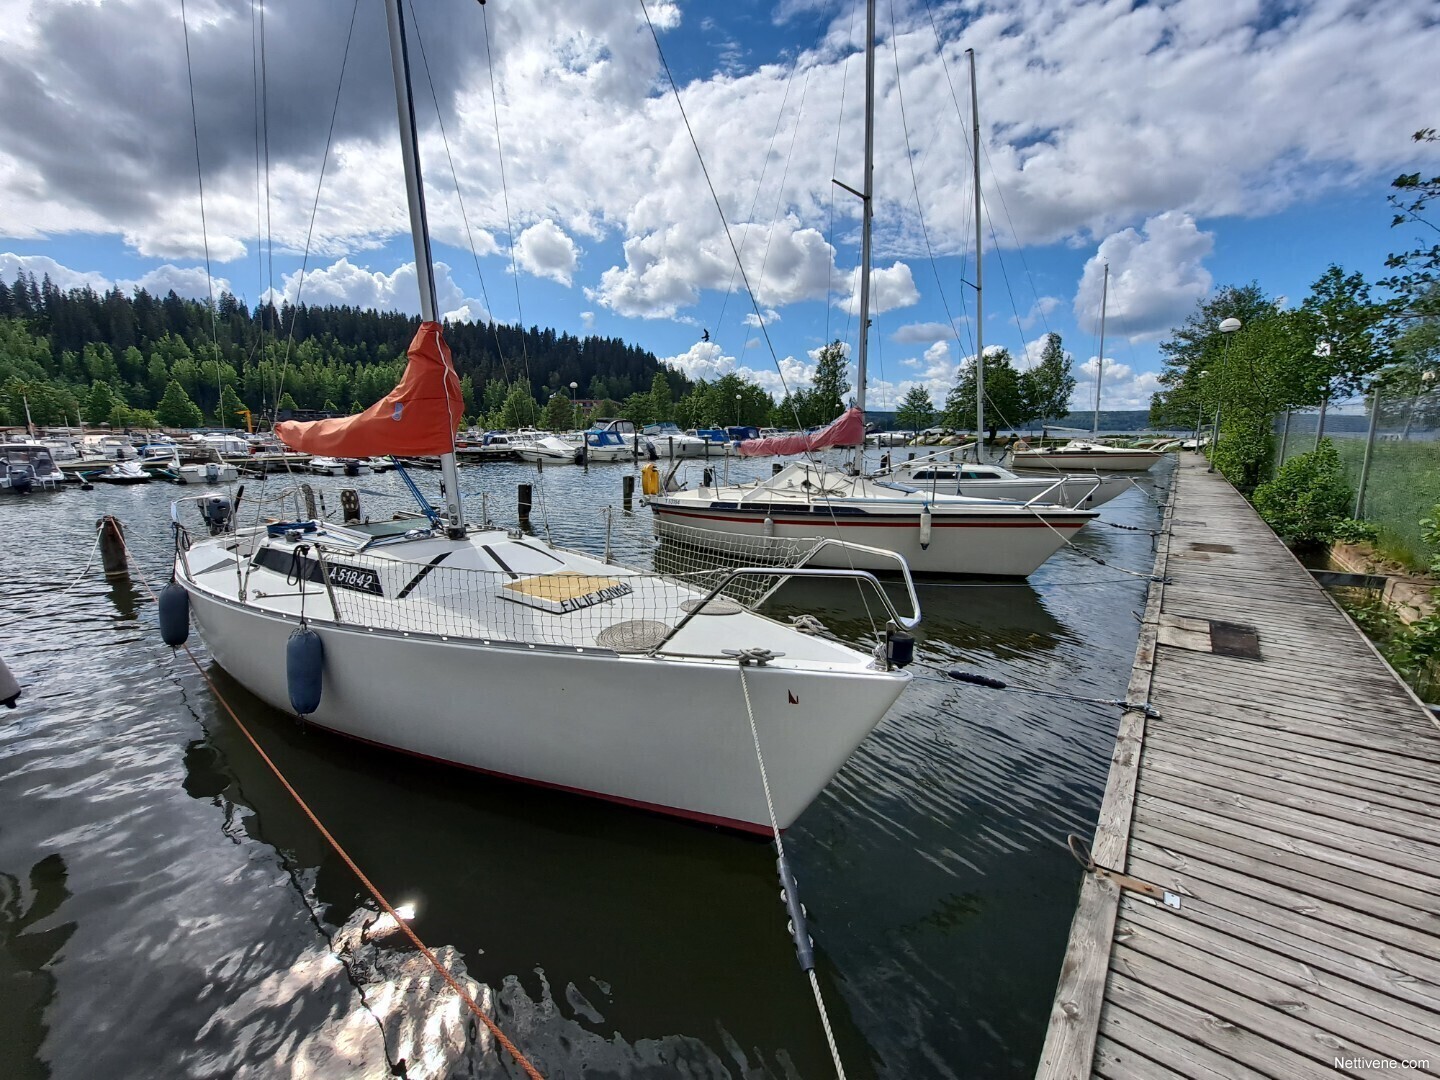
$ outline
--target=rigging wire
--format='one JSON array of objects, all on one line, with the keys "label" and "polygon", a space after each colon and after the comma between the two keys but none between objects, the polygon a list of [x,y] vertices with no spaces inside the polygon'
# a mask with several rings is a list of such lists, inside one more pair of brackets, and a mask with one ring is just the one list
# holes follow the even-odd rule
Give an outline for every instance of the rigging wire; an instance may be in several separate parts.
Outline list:
[{"label": "rigging wire", "polygon": [[[426,52],[418,16],[413,1],[409,3],[411,21],[423,68],[435,107],[437,122],[450,168],[461,215],[487,313],[491,308],[484,276],[479,263],[471,227],[460,186],[457,170],[445,128],[438,95]],[[493,331],[497,354],[501,362],[504,385],[508,388],[510,384],[509,364],[499,332],[499,326],[492,317],[489,321]],[[487,30],[487,62],[489,55]],[[523,334],[523,320],[521,326]]]},{"label": "rigging wire", "polygon": [[488,22],[488,8],[482,1],[481,7],[486,49],[487,71],[492,101],[492,107],[503,202],[506,216],[506,226],[511,258],[511,270],[515,288],[518,325],[521,331],[521,350],[527,381],[533,387],[528,354],[528,347],[524,334],[524,320],[519,283],[519,271],[508,191],[508,186],[498,108],[498,95],[495,82],[493,57]]},{"label": "rigging wire", "polygon": [[[263,308],[261,340],[263,344],[264,326],[270,314],[283,315],[283,307],[274,304],[274,252],[270,182],[271,171],[268,120],[268,70],[266,44],[264,0],[259,0],[259,52],[260,78],[258,90],[259,122],[263,130],[264,171],[263,178],[264,183],[265,249],[266,271],[262,274],[266,282],[265,300]],[[283,389],[283,374],[277,380],[272,397],[277,404]],[[272,343],[278,336],[280,327],[272,324]],[[262,416],[264,404],[262,400]]]},{"label": "rigging wire", "polygon": [[[359,4],[359,0],[355,0],[352,8],[325,147],[308,225],[301,267],[296,287],[296,297],[286,341],[286,345],[277,390],[277,395],[272,421],[272,431],[278,419],[279,403],[279,393],[286,375],[298,319],[300,302],[306,275],[319,202],[334,136],[335,124],[338,113]],[[272,245],[272,270],[273,274],[273,249]]]},{"label": "rigging wire", "polygon": [[184,40],[189,97],[192,116],[192,132],[194,141],[200,213],[207,283],[207,297],[211,324],[212,346],[215,355],[217,386],[217,415],[219,411],[220,351],[218,341],[218,325],[205,208],[205,202],[198,122],[187,15],[185,0],[181,0],[182,29]]},{"label": "rigging wire", "polygon": [[[846,96],[850,55],[847,55],[842,66],[842,83],[837,116],[835,145],[832,160],[832,178],[837,173]],[[831,308],[830,297],[834,291],[834,261],[833,256],[827,263],[826,318],[825,342],[831,342],[830,319]],[[827,225],[827,239],[833,252],[835,248],[835,185],[832,181],[829,191],[829,217]],[[851,19],[847,34],[847,41],[853,38],[855,17],[862,0],[855,0],[851,8]],[[851,314],[847,311],[844,337],[848,340]]]},{"label": "rigging wire", "polygon": [[[721,222],[725,235],[759,324],[759,328],[779,377],[781,385],[792,402],[792,413],[798,428],[803,428],[766,322],[761,313],[754,289],[744,268],[732,231],[679,92],[678,87],[650,16],[646,0],[639,0],[641,10],[652,36],[660,61]],[[834,503],[826,497],[822,503],[829,514],[832,526],[838,530],[840,526]],[[807,447],[803,456],[822,476],[825,468],[814,455],[813,450]],[[856,587],[873,626],[874,617],[861,584],[857,579]],[[843,548],[849,569],[855,569],[853,554],[848,548]],[[862,435],[857,454],[857,462],[864,456],[863,422]],[[858,330],[863,334],[868,330],[863,324]],[[862,272],[869,273],[869,267],[861,267]],[[868,205],[861,213],[869,213]]]},{"label": "rigging wire", "polygon": [[[790,68],[776,120],[757,181],[748,219],[743,227],[740,248],[742,255],[748,240],[748,235],[755,216],[771,154],[783,122],[785,111],[794,77],[799,65],[798,54]],[[733,268],[716,322],[716,333],[712,340],[718,339],[729,299],[734,290],[736,272]],[[784,180],[782,176],[780,190],[777,194],[777,214],[780,200],[783,195]],[[800,117],[796,116],[796,134],[800,127]],[[792,135],[790,154],[793,157],[794,139]],[[763,283],[764,262],[762,258],[761,278]],[[767,237],[766,252],[768,257],[769,241]],[[788,173],[789,156],[785,165]],[[805,84],[808,88],[809,72]],[[774,218],[772,214],[772,237]],[[803,97],[801,109],[803,115]]]}]

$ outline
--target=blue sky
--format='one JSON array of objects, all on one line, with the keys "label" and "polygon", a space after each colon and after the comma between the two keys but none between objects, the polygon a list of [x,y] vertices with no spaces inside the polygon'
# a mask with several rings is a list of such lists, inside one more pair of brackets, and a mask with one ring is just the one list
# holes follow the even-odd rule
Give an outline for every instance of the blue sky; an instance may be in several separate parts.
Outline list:
[{"label": "blue sky", "polygon": [[[1218,286],[1252,281],[1296,304],[1331,261],[1378,278],[1387,253],[1414,244],[1417,233],[1389,227],[1388,182],[1401,171],[1440,172],[1435,149],[1413,145],[1411,132],[1440,122],[1440,14],[1431,0],[1109,2],[880,0],[870,405],[885,408],[920,383],[939,401],[975,347],[967,47],[977,52],[986,238],[984,340],[1024,359],[1047,330],[1060,333],[1080,379],[1076,407],[1092,405],[1102,263],[1111,266],[1103,406],[1144,407],[1159,369],[1157,344]],[[863,5],[854,0],[741,0],[723,5],[650,0],[647,7],[754,287],[760,317],[734,277],[734,258],[637,0],[574,0],[564,5],[434,0],[418,5],[417,93],[442,305],[447,313],[624,337],[700,378],[735,370],[774,391],[805,383],[826,337],[856,341],[857,202],[830,183],[860,184]],[[256,153],[258,0],[189,0],[186,7],[206,205],[202,232],[184,30],[171,0],[0,0],[0,274],[47,271],[59,283],[206,293],[205,243],[216,283],[253,302],[271,287],[294,298],[309,235],[308,271],[300,299],[417,310],[380,0],[359,0],[349,55],[344,48],[353,4],[338,0],[270,0],[263,6],[269,198]],[[334,137],[315,199],[333,109]]]}]

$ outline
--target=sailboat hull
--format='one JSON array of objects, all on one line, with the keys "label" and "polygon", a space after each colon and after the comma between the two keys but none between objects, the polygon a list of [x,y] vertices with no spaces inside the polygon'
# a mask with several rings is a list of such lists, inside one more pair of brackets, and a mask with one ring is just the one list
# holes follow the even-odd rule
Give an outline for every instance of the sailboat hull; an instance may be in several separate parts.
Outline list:
[{"label": "sailboat hull", "polygon": [[1161,460],[1164,454],[1154,451],[1097,450],[1072,451],[1019,451],[1012,456],[1011,467],[1017,470],[1043,469],[1047,470],[1097,472],[1142,472],[1148,470]]},{"label": "sailboat hull", "polygon": [[[732,660],[620,654],[521,644],[492,644],[368,630],[310,620],[325,646],[321,705],[307,720],[334,732],[427,759],[745,831],[768,832],[770,825],[737,664]],[[776,663],[747,669],[749,691],[780,827],[793,822],[880,719],[910,680],[906,672],[799,670]],[[187,584],[196,625],[217,663],[256,696],[289,713],[285,645],[298,620],[219,598]]]},{"label": "sailboat hull", "polygon": [[[912,572],[923,574],[1028,577],[1093,516],[1058,515],[1041,510],[989,515],[971,513],[953,516],[932,512],[929,543],[922,543],[922,517],[917,507],[898,512],[872,510],[856,513],[854,506],[840,506],[833,511],[823,503],[801,508],[734,502],[706,503],[664,497],[649,500],[659,535],[685,536],[695,529],[733,535],[793,539],[830,538],[901,554]],[[845,549],[821,549],[809,564],[814,566],[893,572],[894,560]]]}]

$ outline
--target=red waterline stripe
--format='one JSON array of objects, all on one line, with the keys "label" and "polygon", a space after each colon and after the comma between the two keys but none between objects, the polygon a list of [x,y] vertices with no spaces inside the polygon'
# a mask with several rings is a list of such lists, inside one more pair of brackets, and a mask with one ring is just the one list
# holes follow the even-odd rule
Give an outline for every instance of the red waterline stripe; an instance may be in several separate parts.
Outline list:
[{"label": "red waterline stripe", "polygon": [[637,809],[768,838],[774,834],[768,824],[751,823],[715,815],[668,806],[502,772],[430,755],[370,739],[320,724],[308,718],[305,723],[328,733],[381,749],[399,752],[413,758],[522,784],[601,800]]},{"label": "red waterline stripe", "polygon": [[[816,525],[828,527],[919,528],[919,523],[906,520],[878,520],[874,519],[856,520],[844,517],[830,518],[820,515],[797,518],[776,518],[769,513],[777,527],[800,527]],[[1078,529],[1091,519],[1087,518],[1076,525],[1068,519],[1062,522],[1042,520],[971,522],[945,522],[932,519],[932,528],[1030,528],[1047,527],[1057,529]],[[759,524],[759,517],[737,517],[663,509],[651,506],[654,511],[662,516],[685,517],[708,521],[722,521]]]}]

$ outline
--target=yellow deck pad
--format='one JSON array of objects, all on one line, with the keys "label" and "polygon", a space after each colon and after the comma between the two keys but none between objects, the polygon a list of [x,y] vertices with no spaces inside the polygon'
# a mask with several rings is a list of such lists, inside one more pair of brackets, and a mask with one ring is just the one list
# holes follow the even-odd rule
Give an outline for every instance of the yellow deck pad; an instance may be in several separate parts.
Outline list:
[{"label": "yellow deck pad", "polygon": [[552,574],[535,575],[506,583],[502,588],[502,593],[506,598],[538,609],[555,613],[569,612],[629,595],[632,590],[628,584],[614,578],[563,571]]}]

